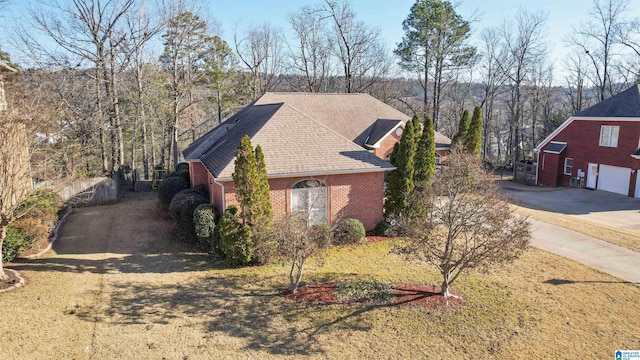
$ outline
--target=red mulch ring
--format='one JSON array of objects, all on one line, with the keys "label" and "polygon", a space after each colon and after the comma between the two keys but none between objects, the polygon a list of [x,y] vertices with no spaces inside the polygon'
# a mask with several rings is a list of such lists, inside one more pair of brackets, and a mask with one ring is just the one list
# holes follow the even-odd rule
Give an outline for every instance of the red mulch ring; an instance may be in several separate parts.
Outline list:
[{"label": "red mulch ring", "polygon": [[381,236],[366,236],[365,241],[367,243],[374,243],[391,240],[395,238]]},{"label": "red mulch ring", "polygon": [[[464,304],[464,299],[457,293],[451,292],[455,297],[444,298],[440,293],[440,288],[427,285],[397,283],[393,285],[394,300],[388,306],[418,307],[428,310],[437,310],[460,306]],[[301,284],[295,294],[292,294],[289,288],[285,289],[282,293],[287,299],[298,302],[303,302],[319,304],[353,303],[353,300],[349,301],[339,300],[335,294],[337,285],[334,283],[313,283],[309,284]]]}]

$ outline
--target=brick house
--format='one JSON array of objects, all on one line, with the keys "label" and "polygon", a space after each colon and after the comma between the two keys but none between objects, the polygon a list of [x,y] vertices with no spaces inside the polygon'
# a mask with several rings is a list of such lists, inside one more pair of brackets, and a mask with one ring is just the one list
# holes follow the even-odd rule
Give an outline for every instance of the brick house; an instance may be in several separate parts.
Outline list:
[{"label": "brick house", "polygon": [[[231,204],[237,204],[232,176],[234,169],[235,151],[242,137],[248,134],[254,146],[260,144],[264,152],[271,192],[271,199],[276,215],[308,210],[314,221],[333,224],[337,219],[351,217],[362,221],[368,231],[383,219],[384,183],[385,173],[394,169],[386,160],[402,134],[408,116],[366,94],[267,93],[191,144],[182,153],[189,164],[192,185],[207,184],[210,190],[211,202],[221,211]],[[441,157],[448,152],[451,140],[436,132],[437,154]]]},{"label": "brick house", "polygon": [[543,186],[555,187],[565,185],[583,186],[587,188],[603,190],[634,197],[640,197],[640,178],[637,173],[640,167],[640,85],[635,85],[630,88],[591,107],[569,118],[534,149],[538,155],[537,175],[536,184]]}]

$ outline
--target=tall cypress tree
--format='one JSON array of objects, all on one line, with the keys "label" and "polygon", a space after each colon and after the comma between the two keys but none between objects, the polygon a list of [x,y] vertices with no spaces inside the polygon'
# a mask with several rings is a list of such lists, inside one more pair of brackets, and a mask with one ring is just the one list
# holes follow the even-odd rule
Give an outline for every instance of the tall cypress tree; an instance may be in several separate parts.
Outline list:
[{"label": "tall cypress tree", "polygon": [[397,152],[393,155],[397,169],[388,174],[387,181],[385,208],[385,217],[393,216],[405,214],[409,204],[408,200],[410,195],[414,190],[414,183],[413,181],[415,172],[414,165],[416,146],[413,122],[409,120],[406,125],[401,139],[397,148]]},{"label": "tall cypress tree", "polygon": [[479,158],[481,152],[482,144],[482,110],[480,106],[475,106],[473,114],[464,142],[465,151],[469,153],[474,155]]},{"label": "tall cypress tree", "polygon": [[424,128],[421,136],[418,142],[415,158],[415,170],[414,181],[417,192],[420,192],[430,185],[435,175],[436,165],[436,157],[435,152],[436,148],[433,124],[433,121],[428,115],[424,123]]},{"label": "tall cypress tree", "polygon": [[241,213],[240,214],[243,224],[252,225],[254,222],[254,216],[256,207],[255,196],[258,181],[258,177],[255,154],[249,137],[245,135],[242,139],[236,151],[235,169],[232,175],[235,187],[236,198],[240,206]]},{"label": "tall cypress tree", "polygon": [[451,145],[452,147],[462,141],[463,143],[466,138],[469,129],[470,123],[469,113],[468,110],[464,110],[463,114],[459,123],[457,132],[454,136],[452,140]]},{"label": "tall cypress tree", "polygon": [[421,123],[420,117],[416,114],[414,114],[411,120],[413,127],[414,131],[414,135],[416,139],[421,135],[423,127]]},{"label": "tall cypress tree", "polygon": [[260,224],[260,226],[267,229],[271,227],[273,220],[273,210],[270,195],[270,188],[267,176],[266,166],[262,149],[260,145],[257,145],[255,152],[257,175],[257,185],[255,195],[256,206],[255,213],[255,218],[256,224]]}]

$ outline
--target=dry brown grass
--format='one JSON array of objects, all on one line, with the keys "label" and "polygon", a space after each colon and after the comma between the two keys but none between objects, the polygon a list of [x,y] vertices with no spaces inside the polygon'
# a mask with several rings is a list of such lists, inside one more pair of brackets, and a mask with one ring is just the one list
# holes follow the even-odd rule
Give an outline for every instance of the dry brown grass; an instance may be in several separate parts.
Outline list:
[{"label": "dry brown grass", "polygon": [[562,227],[580,233],[639,252],[640,252],[640,233],[593,222],[573,216],[540,210],[532,209],[519,206],[513,205],[517,212],[523,215],[548,223]]},{"label": "dry brown grass", "polygon": [[[640,341],[640,288],[579,264],[534,248],[513,264],[488,274],[473,273],[459,280],[453,287],[467,298],[466,306],[448,311],[432,313],[417,308],[356,305],[318,305],[293,303],[281,296],[281,290],[287,286],[287,266],[277,265],[232,270],[209,262],[204,254],[186,252],[166,235],[161,212],[143,221],[144,209],[153,203],[141,201],[127,207],[123,204],[90,209],[72,216],[53,257],[11,265],[23,274],[28,282],[24,288],[0,295],[0,354],[7,359],[165,359],[329,358],[466,358],[470,359],[503,358],[611,358],[615,349],[638,348]],[[390,252],[392,242],[381,242],[366,245],[335,248],[327,251],[322,269],[311,260],[305,281],[361,279],[371,278],[396,282],[439,283],[438,274],[417,264],[407,263]],[[82,238],[78,230],[84,221],[90,226],[92,237]],[[108,235],[99,234],[102,229],[111,229]]]}]

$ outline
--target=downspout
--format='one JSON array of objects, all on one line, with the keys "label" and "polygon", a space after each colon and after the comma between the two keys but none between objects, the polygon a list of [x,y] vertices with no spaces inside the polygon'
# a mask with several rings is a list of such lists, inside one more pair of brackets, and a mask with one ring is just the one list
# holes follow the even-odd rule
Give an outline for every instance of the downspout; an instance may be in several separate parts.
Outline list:
[{"label": "downspout", "polygon": [[221,201],[222,209],[217,209],[219,210],[221,215],[224,214],[225,209],[226,211],[225,190],[224,186],[222,183],[218,182],[214,176],[211,176],[213,180],[214,183],[220,186],[222,190],[221,195]]},{"label": "downspout", "polygon": [[540,164],[540,159],[539,155],[540,155],[539,151],[540,150],[536,151],[536,171],[535,182],[535,186],[538,186],[538,179]]}]

